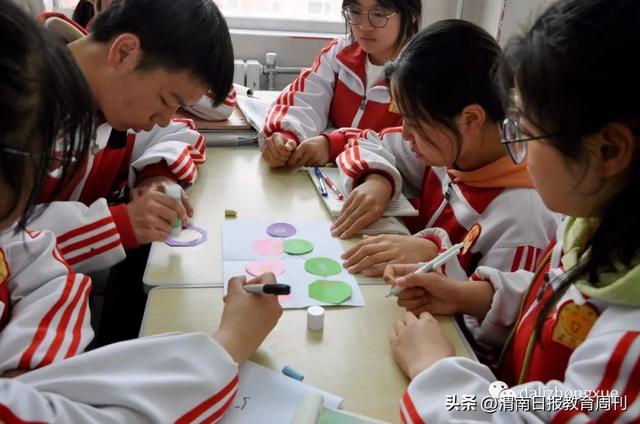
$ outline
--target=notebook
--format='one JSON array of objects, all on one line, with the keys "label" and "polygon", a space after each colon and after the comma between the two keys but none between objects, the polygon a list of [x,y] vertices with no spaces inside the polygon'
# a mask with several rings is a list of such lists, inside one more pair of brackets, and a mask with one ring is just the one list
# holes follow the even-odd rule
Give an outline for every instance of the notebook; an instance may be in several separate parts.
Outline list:
[{"label": "notebook", "polygon": [[[386,210],[383,214],[383,217],[408,216],[419,216],[419,212],[402,193],[400,196],[389,204]],[[332,216],[335,217],[339,216],[341,210],[345,200],[338,200],[333,194],[331,190],[327,187],[328,196],[321,196],[320,193],[319,183],[313,167],[309,167],[304,169],[306,169],[319,195]],[[325,176],[329,177],[339,188],[344,195],[344,188],[340,185],[339,170],[334,167],[322,167],[321,169]]]},{"label": "notebook", "polygon": [[201,119],[186,111],[181,109],[176,115],[178,117],[187,118],[193,120],[196,126],[197,130],[205,136],[207,146],[232,146],[251,145],[257,143],[257,133],[247,121],[241,110],[236,106],[228,119],[220,121],[209,121]]}]

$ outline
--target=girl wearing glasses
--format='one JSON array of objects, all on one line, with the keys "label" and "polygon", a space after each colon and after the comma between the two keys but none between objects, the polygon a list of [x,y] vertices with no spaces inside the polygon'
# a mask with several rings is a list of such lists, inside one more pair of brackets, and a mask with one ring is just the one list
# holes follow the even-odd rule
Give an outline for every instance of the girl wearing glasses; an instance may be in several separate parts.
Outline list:
[{"label": "girl wearing glasses", "polygon": [[[486,310],[477,317],[489,321],[496,310],[508,311],[512,335],[496,334],[495,344],[504,347],[497,373],[472,360],[451,357],[453,350],[429,312],[422,313],[419,318],[410,314],[396,324],[391,343],[395,358],[412,380],[401,407],[407,422],[640,422],[640,229],[634,204],[638,197],[640,155],[640,83],[637,77],[637,58],[629,54],[628,47],[640,43],[640,3],[635,0],[563,0],[551,6],[525,35],[511,42],[502,66],[503,86],[515,90],[513,114],[505,126],[504,142],[516,162],[524,161],[537,190],[548,208],[568,216],[539,262],[535,273],[520,271],[528,281],[521,290],[501,295],[514,276],[483,269],[479,281],[456,288],[446,302],[460,312]],[[431,312],[442,302],[443,292],[437,289],[430,274],[405,277],[406,283],[428,289],[430,301],[424,310]],[[455,404],[464,397],[476,399],[478,407],[473,411]],[[469,290],[483,285],[490,295],[471,297]],[[396,276],[410,269],[393,269]]]},{"label": "girl wearing glasses", "polygon": [[[479,234],[470,249],[446,264],[446,275],[436,274],[443,285],[463,284],[483,266],[507,272],[516,272],[521,269],[533,270],[537,258],[553,236],[559,219],[547,210],[532,186],[524,165],[514,165],[500,144],[500,123],[504,118],[504,110],[493,82],[493,70],[502,53],[494,38],[474,24],[459,20],[445,20],[425,28],[410,41],[396,61],[387,67],[393,96],[403,116],[403,126],[376,133],[368,130],[353,136],[346,150],[338,157],[337,162],[348,196],[332,230],[334,236],[348,238],[380,218],[390,200],[401,192],[416,200],[421,216],[404,220],[414,235],[380,235],[363,239],[343,255],[344,267],[353,273],[361,272],[368,276],[381,276],[388,263],[415,263],[432,259],[438,252],[462,241],[472,228]],[[414,289],[401,292],[397,303],[411,311],[419,312],[430,299],[423,290]],[[500,317],[484,322],[487,331],[474,319],[470,319],[469,326],[481,341],[495,331],[502,331]]]},{"label": "girl wearing glasses", "polygon": [[269,109],[259,139],[263,157],[271,167],[310,165],[323,165],[333,160],[343,150],[346,140],[341,136],[318,135],[329,125],[335,128],[370,128],[379,131],[385,128],[400,125],[401,117],[391,104],[386,82],[382,74],[382,68],[385,62],[394,59],[406,41],[418,31],[422,9],[420,0],[344,0],[342,4],[344,17],[351,30],[348,35],[335,39],[322,49],[311,67],[303,72],[292,84],[285,88]]},{"label": "girl wearing glasses", "polygon": [[[33,206],[48,171],[60,161],[69,165],[62,168],[57,191],[77,172],[79,163],[73,157],[83,157],[90,145],[94,130],[94,112],[90,90],[68,49],[32,20],[10,0],[0,0],[0,44],[3,54],[0,64],[0,107],[4,114],[0,122],[0,423],[42,422],[55,423],[115,423],[216,421],[230,408],[238,386],[238,364],[247,359],[277,322],[281,309],[275,296],[251,295],[243,289],[243,278],[232,278],[220,326],[216,334],[183,334],[140,339],[82,353],[92,338],[88,300],[91,284],[89,277],[72,272],[56,247],[56,236],[49,231],[31,231],[27,228],[40,216]],[[263,282],[276,282],[272,274],[257,279]]]}]

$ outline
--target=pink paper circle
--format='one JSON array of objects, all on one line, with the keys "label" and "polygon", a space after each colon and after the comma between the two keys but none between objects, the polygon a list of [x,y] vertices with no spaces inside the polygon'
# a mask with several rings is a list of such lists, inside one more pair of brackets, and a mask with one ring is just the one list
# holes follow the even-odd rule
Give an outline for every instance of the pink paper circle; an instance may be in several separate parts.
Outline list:
[{"label": "pink paper circle", "polygon": [[281,275],[284,271],[284,266],[281,262],[277,261],[256,261],[247,263],[246,268],[245,268],[248,273],[254,276],[258,276],[266,272],[272,272],[277,276]]},{"label": "pink paper circle", "polygon": [[284,306],[291,301],[291,296],[290,294],[288,295],[280,295],[278,296],[278,300],[281,306]]},{"label": "pink paper circle", "polygon": [[262,239],[254,242],[253,249],[260,254],[266,256],[275,256],[279,255],[283,253],[283,239]]}]

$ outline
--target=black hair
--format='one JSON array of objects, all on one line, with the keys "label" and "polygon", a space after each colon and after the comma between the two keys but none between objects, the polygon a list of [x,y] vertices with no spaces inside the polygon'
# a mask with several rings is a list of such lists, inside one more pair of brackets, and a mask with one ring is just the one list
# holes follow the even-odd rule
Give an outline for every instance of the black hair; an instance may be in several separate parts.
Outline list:
[{"label": "black hair", "polygon": [[[501,56],[501,50],[495,39],[480,27],[467,21],[451,19],[437,22],[421,30],[405,47],[396,60],[386,65],[385,74],[390,81],[394,99],[405,120],[420,129],[420,122],[440,124],[451,130],[456,136],[459,145],[462,137],[454,119],[467,105],[478,104],[483,108],[489,120],[499,124],[504,118],[505,114],[495,82],[495,70]],[[439,150],[436,144],[432,143],[433,147]]]},{"label": "black hair", "polygon": [[[584,144],[585,136],[596,133],[608,123],[615,122],[627,124],[637,139],[640,134],[640,87],[637,60],[633,47],[640,43],[640,3],[636,0],[563,0],[552,5],[538,18],[526,34],[511,40],[506,50],[504,61],[501,65],[500,80],[505,100],[515,84],[518,88],[525,116],[546,132],[557,135],[550,138],[550,143],[563,154],[568,165],[582,166],[585,172],[589,165]],[[640,166],[638,148],[630,169],[629,182],[607,205],[597,229],[586,245],[591,249],[587,258],[562,277],[560,286],[546,304],[537,324],[538,332],[546,317],[569,285],[580,279],[586,279],[597,287],[600,273],[616,270],[614,262],[618,261],[627,268],[638,253],[640,233],[635,209],[630,206],[639,198]]]},{"label": "black hair", "polygon": [[93,103],[88,85],[67,48],[9,0],[0,0],[0,48],[3,52],[0,58],[0,108],[3,112],[0,118],[0,178],[8,188],[10,200],[7,211],[1,211],[3,219],[12,214],[22,198],[27,195],[27,206],[19,222],[19,228],[24,228],[29,219],[37,215],[35,200],[41,193],[44,182],[52,168],[59,166],[56,185],[47,201],[54,200],[76,170],[80,159],[86,155],[93,135],[94,121]]},{"label": "black hair", "polygon": [[98,42],[107,42],[124,33],[135,34],[140,40],[143,56],[138,66],[138,70],[145,70],[161,68],[171,71],[191,71],[194,77],[203,82],[213,93],[214,105],[219,105],[227,96],[232,86],[234,66],[233,61],[233,49],[227,23],[218,8],[212,0],[114,0],[108,8],[98,14],[90,30],[91,37]]},{"label": "black hair", "polygon": [[[418,32],[421,22],[422,8],[422,4],[421,0],[377,0],[380,7],[398,12],[401,18],[401,23],[400,32],[395,44],[398,47],[405,43],[410,38]],[[358,2],[357,0],[343,0],[342,4],[342,8],[344,8]]]},{"label": "black hair", "polygon": [[72,19],[77,23],[84,28],[86,28],[88,24],[95,14],[95,7],[90,1],[86,0],[80,0],[77,4],[73,12]]}]

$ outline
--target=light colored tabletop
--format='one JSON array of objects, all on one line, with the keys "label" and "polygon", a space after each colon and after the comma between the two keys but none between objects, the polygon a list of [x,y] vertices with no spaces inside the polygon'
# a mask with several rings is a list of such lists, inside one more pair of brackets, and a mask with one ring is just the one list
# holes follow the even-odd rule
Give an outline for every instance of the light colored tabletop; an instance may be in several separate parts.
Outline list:
[{"label": "light colored tabletop", "polygon": [[[363,307],[326,307],[324,329],[320,332],[308,331],[306,327],[306,310],[286,310],[276,327],[251,360],[279,371],[287,365],[304,375],[304,382],[338,395],[344,398],[343,409],[391,422],[399,422],[399,401],[409,382],[391,356],[388,339],[394,321],[403,315],[404,310],[396,305],[395,300],[383,297],[389,289],[385,286],[367,285],[361,287],[367,305]],[[221,287],[163,287],[154,289],[150,292],[141,329],[141,336],[177,331],[201,331],[212,334],[218,325],[223,306]],[[464,356],[472,356],[456,325],[451,318],[441,318],[440,323],[446,335],[456,348],[456,354]]]},{"label": "light colored tabletop", "polygon": [[[270,169],[262,159],[258,147],[209,147],[207,151],[207,162],[198,168],[198,180],[189,192],[194,208],[193,224],[203,228],[208,232],[208,241],[196,247],[170,247],[163,243],[152,243],[143,280],[146,290],[157,286],[176,285],[222,285],[222,252],[221,227],[225,220],[225,208],[237,211],[237,220],[296,220],[329,222],[331,218],[306,171],[286,169]],[[381,283],[380,280],[357,276],[357,281],[361,284]],[[342,242],[344,250],[353,245],[357,239]]]}]

